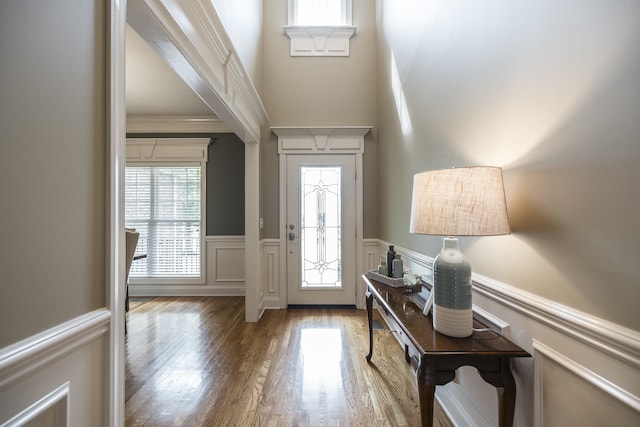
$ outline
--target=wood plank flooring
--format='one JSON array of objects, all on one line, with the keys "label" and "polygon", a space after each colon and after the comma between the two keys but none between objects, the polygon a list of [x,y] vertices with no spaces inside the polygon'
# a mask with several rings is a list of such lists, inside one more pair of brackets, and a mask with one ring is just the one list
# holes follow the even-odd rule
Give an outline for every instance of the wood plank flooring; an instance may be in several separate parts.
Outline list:
[{"label": "wood plank flooring", "polygon": [[[266,311],[258,323],[244,323],[244,297],[164,297],[145,300],[132,299],[126,341],[126,426],[406,426],[420,426],[417,390],[414,375],[405,361],[403,351],[388,329],[374,331],[374,353],[371,365],[364,360],[368,350],[366,310],[310,308]],[[436,403],[435,426],[447,427],[452,426]]]}]

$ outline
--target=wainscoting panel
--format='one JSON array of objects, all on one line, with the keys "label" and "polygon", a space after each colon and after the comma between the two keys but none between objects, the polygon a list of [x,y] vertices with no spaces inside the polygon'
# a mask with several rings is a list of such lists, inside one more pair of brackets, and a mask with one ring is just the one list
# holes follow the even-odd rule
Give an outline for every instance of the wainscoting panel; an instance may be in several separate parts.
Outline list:
[{"label": "wainscoting panel", "polygon": [[[235,295],[238,290],[244,291],[245,281],[245,265],[244,236],[206,236],[206,243],[207,275],[206,286],[223,292],[233,290]],[[221,294],[217,292],[214,294]]]},{"label": "wainscoting panel", "polygon": [[280,248],[279,239],[266,239],[261,242],[261,263],[262,285],[261,300],[263,304],[263,308],[271,309],[276,308],[286,308],[286,301],[282,301],[285,294],[283,291],[284,283],[281,283],[280,264]]},{"label": "wainscoting panel", "polygon": [[107,370],[105,357],[109,339],[109,328],[110,312],[104,308],[81,316],[5,348],[0,351],[0,426],[40,425],[55,426],[103,426],[106,418],[107,386],[104,375]]},{"label": "wainscoting panel", "polygon": [[[474,314],[489,322],[490,326],[501,329],[505,335],[530,353],[534,357],[513,360],[512,367],[517,386],[516,412],[514,425],[542,427],[575,425],[586,426],[614,425],[619,426],[640,426],[640,333],[528,293],[517,288],[480,275],[474,275],[473,294]],[[438,388],[435,395],[455,425],[492,426],[498,423],[497,396],[494,388],[486,384],[472,368],[463,368],[458,371],[455,381]],[[395,251],[403,256],[405,266],[431,284],[433,258],[396,246]],[[388,242],[378,241],[378,252],[385,253]],[[363,253],[373,252],[369,241]]]},{"label": "wainscoting panel", "polygon": [[169,280],[163,280],[162,284],[145,285],[141,284],[130,284],[129,289],[130,296],[150,297],[155,296],[232,296],[245,294],[245,261],[244,236],[206,236],[204,249],[206,278],[204,284],[173,283]]},{"label": "wainscoting panel", "polygon": [[[552,426],[581,425],[581,426],[596,425],[637,426],[640,420],[640,397],[612,382],[557,351],[534,339],[533,344],[536,363],[534,368],[535,380],[534,388],[536,397],[535,418],[535,427]],[[572,396],[571,400],[565,397]]]},{"label": "wainscoting panel", "polygon": [[377,269],[380,262],[380,250],[378,246],[378,241],[374,239],[363,239],[363,264],[365,271],[360,274],[365,274],[369,270]]}]

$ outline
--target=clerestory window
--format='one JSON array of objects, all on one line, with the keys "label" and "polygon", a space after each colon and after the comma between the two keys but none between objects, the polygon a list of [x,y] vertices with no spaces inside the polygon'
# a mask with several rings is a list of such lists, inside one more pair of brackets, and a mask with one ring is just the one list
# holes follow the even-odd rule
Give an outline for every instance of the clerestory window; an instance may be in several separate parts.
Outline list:
[{"label": "clerestory window", "polygon": [[288,25],[284,27],[285,34],[290,38],[290,56],[349,56],[349,42],[355,33],[356,29],[352,24],[352,0],[289,0],[288,6],[289,10]]},{"label": "clerestory window", "polygon": [[351,0],[289,0],[289,25],[304,26],[343,26],[352,24],[351,15]]}]

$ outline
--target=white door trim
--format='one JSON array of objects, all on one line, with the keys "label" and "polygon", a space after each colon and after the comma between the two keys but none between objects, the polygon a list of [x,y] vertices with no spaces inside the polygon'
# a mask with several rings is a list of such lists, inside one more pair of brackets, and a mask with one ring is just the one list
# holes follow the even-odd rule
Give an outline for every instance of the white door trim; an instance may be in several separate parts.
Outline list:
[{"label": "white door trim", "polygon": [[126,122],[125,95],[125,60],[126,2],[110,1],[109,6],[109,71],[108,83],[109,95],[107,116],[108,142],[109,149],[108,160],[108,186],[106,190],[107,234],[105,289],[106,304],[111,315],[108,345],[105,349],[105,358],[108,362],[108,375],[105,393],[105,425],[115,427],[124,425],[125,395],[124,324],[125,320],[124,293],[125,268],[124,261],[125,246],[124,225],[124,177],[126,156],[125,139]]},{"label": "white door trim", "polygon": [[[335,127],[318,126],[314,127],[271,127],[272,132],[278,136],[279,170],[279,213],[280,265],[280,308],[287,308],[286,255],[286,176],[287,154],[351,154],[355,155],[356,184],[356,277],[363,271],[362,249],[363,239],[363,182],[362,177],[364,146],[364,137],[371,131],[371,126],[339,126]],[[364,292],[361,286],[356,285],[356,304],[358,308],[364,308]]]}]

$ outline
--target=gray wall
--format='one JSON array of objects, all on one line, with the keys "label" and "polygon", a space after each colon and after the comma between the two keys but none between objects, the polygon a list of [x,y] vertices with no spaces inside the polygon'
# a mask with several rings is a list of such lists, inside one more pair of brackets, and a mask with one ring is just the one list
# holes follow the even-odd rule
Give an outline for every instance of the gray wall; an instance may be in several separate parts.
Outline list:
[{"label": "gray wall", "polygon": [[[412,175],[418,171],[464,165],[502,165],[513,232],[512,236],[461,239],[474,271],[546,298],[640,331],[637,303],[640,299],[640,227],[636,224],[640,214],[640,119],[640,3],[634,0],[537,1],[451,2],[443,0],[412,2],[412,9],[395,0],[378,0],[378,69],[379,219],[379,238],[434,257],[441,248],[441,238],[408,234]],[[405,131],[399,118],[404,109]]]},{"label": "gray wall", "polygon": [[[263,101],[273,126],[373,126],[376,120],[375,19],[374,3],[367,0],[353,0],[353,23],[357,28],[357,33],[351,40],[349,57],[291,57],[289,40],[283,31],[283,26],[287,25],[287,0],[269,0],[264,2],[264,60]],[[265,226],[261,238],[278,238],[278,181],[277,138],[268,132],[263,132],[261,152],[261,215],[265,220]],[[367,189],[375,186],[376,132],[368,135],[365,141],[364,174],[364,185]],[[372,214],[376,205],[375,192],[367,191],[365,197],[364,237],[375,237],[376,219]]]},{"label": "gray wall", "polygon": [[218,134],[213,137],[214,142],[208,146],[206,202],[206,235],[244,235],[244,199],[245,195],[244,180],[245,169],[244,156],[245,145],[235,134]]},{"label": "gray wall", "polygon": [[127,138],[210,138],[212,142],[208,147],[208,160],[206,168],[206,235],[244,235],[244,167],[244,144],[234,133],[129,133]]},{"label": "gray wall", "polygon": [[69,1],[26,2],[18,0],[0,2],[0,150],[0,237],[0,348],[105,305],[106,167],[108,149],[106,122],[107,93],[105,51],[105,6],[99,2]]}]

